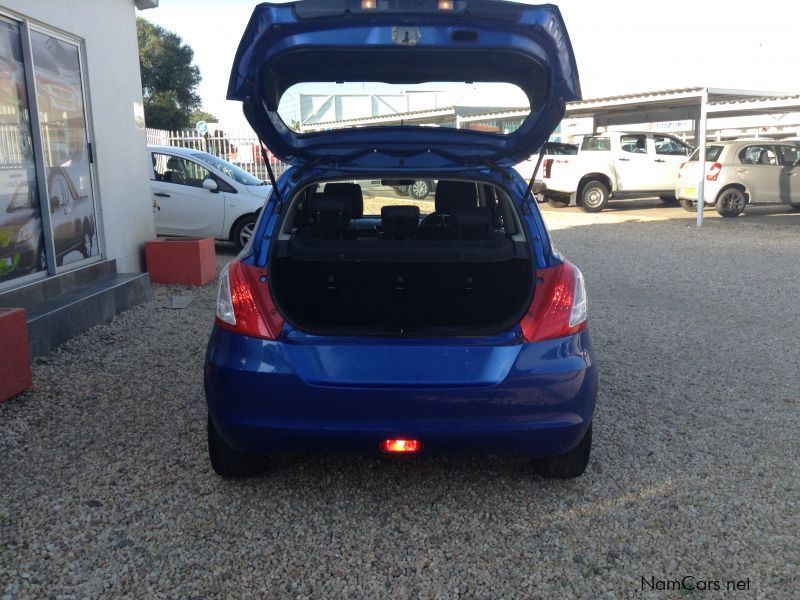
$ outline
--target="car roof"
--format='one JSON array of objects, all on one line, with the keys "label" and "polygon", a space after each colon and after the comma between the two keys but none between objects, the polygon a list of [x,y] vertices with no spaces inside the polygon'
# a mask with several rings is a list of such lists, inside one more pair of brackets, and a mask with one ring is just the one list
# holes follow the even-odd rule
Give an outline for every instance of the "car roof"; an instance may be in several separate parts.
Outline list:
[{"label": "car roof", "polygon": [[190,156],[204,151],[193,148],[180,147],[176,146],[155,145],[147,144],[148,151],[158,151],[167,152],[178,155],[183,155]]},{"label": "car roof", "polygon": [[776,140],[760,138],[741,138],[743,139],[715,141],[711,141],[707,142],[707,146],[732,146],[736,145],[759,144],[769,145],[776,144],[785,144],[796,145],[800,144],[800,141],[792,139],[782,140]]}]

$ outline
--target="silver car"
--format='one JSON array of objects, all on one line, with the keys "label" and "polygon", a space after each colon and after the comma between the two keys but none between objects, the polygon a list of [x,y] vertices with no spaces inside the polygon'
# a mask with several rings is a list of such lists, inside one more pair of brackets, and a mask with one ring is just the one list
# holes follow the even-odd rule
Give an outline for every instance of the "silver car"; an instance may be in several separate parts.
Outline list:
[{"label": "silver car", "polygon": [[[708,143],[706,150],[705,204],[714,206],[720,215],[727,217],[736,217],[750,204],[786,204],[800,209],[800,141],[775,142],[768,140],[738,140]],[[680,169],[676,186],[676,196],[685,209],[695,212],[697,204],[697,188],[700,180],[699,153],[697,149]]]}]

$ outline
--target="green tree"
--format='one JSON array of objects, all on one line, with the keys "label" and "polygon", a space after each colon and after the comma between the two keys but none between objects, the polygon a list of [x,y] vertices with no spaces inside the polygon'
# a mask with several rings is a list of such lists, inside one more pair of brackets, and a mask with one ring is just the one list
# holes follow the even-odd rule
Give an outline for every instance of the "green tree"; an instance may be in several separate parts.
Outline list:
[{"label": "green tree", "polygon": [[219,121],[218,117],[210,113],[203,110],[196,110],[191,114],[190,121],[190,126],[195,126],[199,121],[203,121],[211,123],[218,123]]},{"label": "green tree", "polygon": [[137,21],[137,31],[146,123],[148,127],[163,129],[181,129],[189,126],[193,112],[200,108],[201,100],[195,91],[201,79],[199,68],[193,64],[194,52],[178,35],[138,16]]}]

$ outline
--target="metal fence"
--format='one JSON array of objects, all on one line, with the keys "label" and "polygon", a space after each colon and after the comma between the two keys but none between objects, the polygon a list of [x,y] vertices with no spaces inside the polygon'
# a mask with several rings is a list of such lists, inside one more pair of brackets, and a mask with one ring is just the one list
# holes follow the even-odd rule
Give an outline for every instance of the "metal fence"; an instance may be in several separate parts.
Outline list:
[{"label": "metal fence", "polygon": [[[170,131],[147,128],[146,132],[148,144],[191,148],[207,152],[230,162],[242,168],[265,181],[269,180],[267,169],[261,154],[259,141],[252,131],[224,131],[211,129],[207,134],[202,135],[192,130]],[[267,156],[273,169],[276,179],[280,177],[288,166],[277,159],[267,149]]]}]

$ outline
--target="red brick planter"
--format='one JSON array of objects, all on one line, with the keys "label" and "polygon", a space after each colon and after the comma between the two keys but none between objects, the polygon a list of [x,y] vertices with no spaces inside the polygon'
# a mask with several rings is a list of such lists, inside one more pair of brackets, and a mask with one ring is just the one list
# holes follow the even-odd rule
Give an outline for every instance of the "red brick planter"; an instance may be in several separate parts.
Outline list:
[{"label": "red brick planter", "polygon": [[31,361],[26,310],[19,308],[8,309],[0,308],[0,404],[30,388],[32,383]]},{"label": "red brick planter", "polygon": [[202,239],[163,239],[146,242],[145,247],[147,268],[152,282],[167,284],[203,285],[213,280],[216,275],[216,264],[215,243],[212,237]]}]

